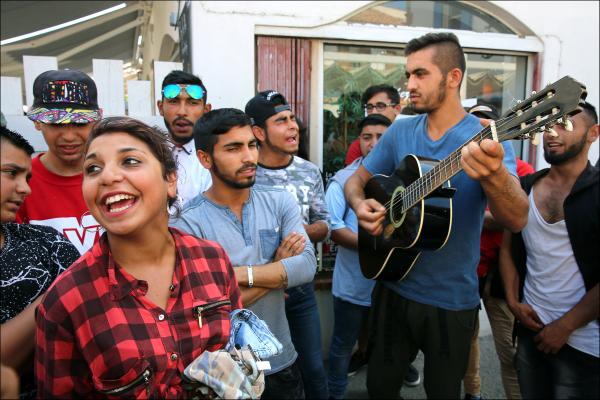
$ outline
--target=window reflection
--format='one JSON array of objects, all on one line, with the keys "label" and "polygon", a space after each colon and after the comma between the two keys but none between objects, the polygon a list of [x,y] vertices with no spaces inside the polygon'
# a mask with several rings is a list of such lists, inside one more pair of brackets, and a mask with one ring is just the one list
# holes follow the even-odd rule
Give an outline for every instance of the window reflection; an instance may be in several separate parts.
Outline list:
[{"label": "window reflection", "polygon": [[456,1],[390,1],[385,3],[375,5],[350,17],[346,21],[351,23],[423,27],[453,29],[481,32],[514,33],[508,27],[493,17],[477,9]]}]

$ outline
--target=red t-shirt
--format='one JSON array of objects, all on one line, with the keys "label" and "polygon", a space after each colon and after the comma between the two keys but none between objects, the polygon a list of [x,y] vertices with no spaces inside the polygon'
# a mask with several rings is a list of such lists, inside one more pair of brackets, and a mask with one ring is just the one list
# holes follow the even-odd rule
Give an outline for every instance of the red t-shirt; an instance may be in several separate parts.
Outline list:
[{"label": "red t-shirt", "polygon": [[362,156],[362,153],[360,147],[360,139],[357,138],[352,142],[348,148],[345,160],[345,164],[346,166],[350,164],[356,159]]},{"label": "red t-shirt", "polygon": [[[495,231],[484,229],[482,231],[480,246],[480,261],[477,268],[477,274],[479,278],[484,277],[492,267],[498,264],[499,251],[502,241],[503,231]],[[517,169],[517,173],[519,177],[535,172],[534,168],[529,164],[516,157]]]},{"label": "red t-shirt", "polygon": [[101,227],[89,212],[82,195],[82,186],[83,174],[72,176],[61,176],[50,171],[43,165],[39,156],[32,159],[32,176],[29,182],[32,193],[27,197],[17,213],[17,222],[50,226],[62,233],[78,250],[82,254],[94,245],[101,233]]}]

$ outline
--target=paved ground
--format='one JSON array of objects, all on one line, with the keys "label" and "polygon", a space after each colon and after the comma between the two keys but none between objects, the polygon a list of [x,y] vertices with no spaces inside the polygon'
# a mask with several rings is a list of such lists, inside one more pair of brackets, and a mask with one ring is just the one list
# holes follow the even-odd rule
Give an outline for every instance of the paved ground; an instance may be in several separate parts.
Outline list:
[{"label": "paved ground", "polygon": [[[506,399],[501,380],[499,362],[496,355],[489,325],[485,311],[480,311],[480,368],[482,395],[483,399]],[[354,376],[349,378],[349,383],[346,394],[346,398],[351,399],[368,398],[365,382],[367,368],[363,368]],[[405,399],[421,399],[426,398],[426,395],[422,383],[414,388],[403,387],[401,391],[401,396]],[[423,354],[420,352],[414,364],[422,374],[423,368]]]}]

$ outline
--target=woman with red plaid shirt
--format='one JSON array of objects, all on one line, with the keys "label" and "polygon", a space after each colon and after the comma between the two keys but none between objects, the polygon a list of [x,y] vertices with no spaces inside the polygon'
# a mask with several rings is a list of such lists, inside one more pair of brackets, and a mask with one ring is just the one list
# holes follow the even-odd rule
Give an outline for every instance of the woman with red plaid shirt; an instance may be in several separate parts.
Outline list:
[{"label": "woman with red plaid shirt", "polygon": [[225,346],[229,337],[229,311],[242,307],[240,294],[229,258],[218,244],[197,238],[168,227],[168,208],[176,198],[176,165],[164,134],[130,117],[113,117],[99,121],[88,137],[84,166],[83,193],[88,209],[106,231],[99,242],[61,275],[49,290],[38,310],[37,317],[36,374],[39,398],[100,397],[177,398],[186,397],[181,378],[184,368],[205,350],[214,351]]}]

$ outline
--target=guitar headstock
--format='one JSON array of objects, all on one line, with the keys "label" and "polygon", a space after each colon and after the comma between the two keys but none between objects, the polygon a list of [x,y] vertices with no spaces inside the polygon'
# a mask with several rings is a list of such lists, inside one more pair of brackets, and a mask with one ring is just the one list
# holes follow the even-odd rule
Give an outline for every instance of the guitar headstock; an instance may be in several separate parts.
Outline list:
[{"label": "guitar headstock", "polygon": [[534,92],[529,98],[520,102],[505,113],[496,123],[497,136],[500,141],[515,139],[529,139],[546,130],[550,130],[556,123],[563,123],[568,131],[571,123],[567,118],[578,113],[582,110],[581,106],[587,95],[586,87],[568,75],[547,86],[538,92]]}]

